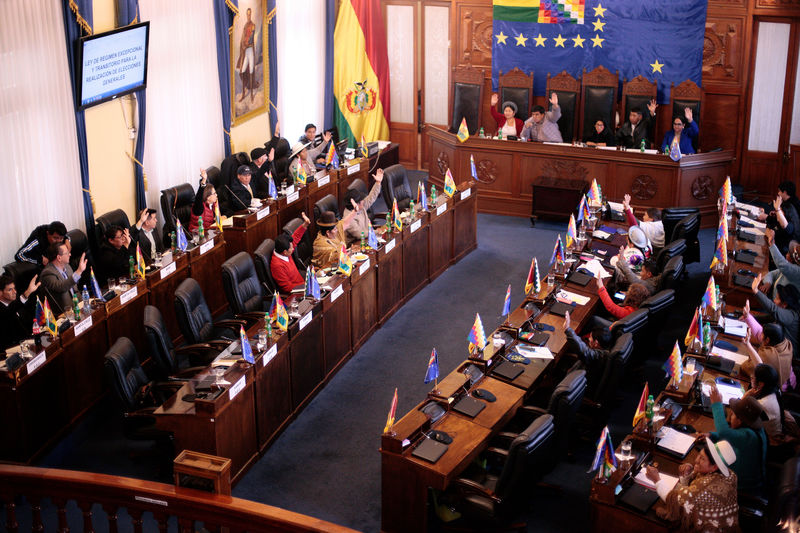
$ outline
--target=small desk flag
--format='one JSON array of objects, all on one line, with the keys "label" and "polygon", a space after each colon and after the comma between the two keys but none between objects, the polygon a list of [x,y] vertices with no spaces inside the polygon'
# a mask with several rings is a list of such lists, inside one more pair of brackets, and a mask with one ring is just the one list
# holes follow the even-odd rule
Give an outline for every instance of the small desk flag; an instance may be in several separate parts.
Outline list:
[{"label": "small desk flag", "polygon": [[557,242],[555,243],[553,253],[551,257],[550,264],[555,263],[558,261],[564,261],[565,257],[563,243],[559,234],[557,238]]},{"label": "small desk flag", "polygon": [[716,311],[718,306],[717,301],[717,297],[716,286],[712,275],[709,280],[706,289],[702,298],[702,305],[710,308]]},{"label": "small desk flag", "polygon": [[352,261],[347,253],[344,245],[342,245],[339,255],[339,259],[338,272],[340,272],[347,276],[350,276],[352,272]]},{"label": "small desk flag", "polygon": [[271,173],[267,173],[268,183],[268,194],[269,198],[274,199],[276,199],[278,195],[277,193],[277,189],[272,176]]},{"label": "small desk flag", "polygon": [[386,424],[384,429],[384,433],[389,433],[392,429],[395,419],[398,401],[398,390],[399,389],[395,388],[394,395],[391,403],[390,410],[388,415]]},{"label": "small desk flag", "polygon": [[728,261],[727,252],[727,240],[724,238],[719,239],[710,267],[712,269],[719,264],[726,265]]},{"label": "small desk flag", "polygon": [[49,303],[46,297],[44,299],[44,307],[45,327],[50,334],[55,338],[58,334],[58,328],[56,319],[53,313],[50,308]]},{"label": "small desk flag", "polygon": [[421,180],[418,183],[417,201],[417,205],[419,209],[426,211],[428,210],[428,205],[426,189],[424,184]]},{"label": "small desk flag", "polygon": [[471,344],[475,346],[481,351],[485,348],[486,344],[486,340],[484,331],[481,320],[479,314],[476,313],[475,321],[472,327],[468,336],[468,340]]},{"label": "small desk flag", "polygon": [[433,348],[429,360],[424,380],[426,384],[439,378],[439,369],[438,354],[435,348]]},{"label": "small desk flag", "polygon": [[307,184],[307,174],[304,167],[300,161],[298,161],[297,172],[297,183],[304,186]]},{"label": "small desk flag", "polygon": [[314,267],[312,266],[308,268],[307,272],[306,295],[316,300],[321,300],[321,289],[318,281],[316,277],[316,273]]},{"label": "small desk flag", "polygon": [[641,395],[640,400],[637,406],[633,419],[632,426],[635,428],[640,420],[644,419],[646,415],[646,406],[647,400],[649,396],[649,384],[646,382]]},{"label": "small desk flag", "polygon": [[362,133],[361,140],[361,152],[363,157],[366,158],[368,157],[368,149],[366,140],[363,134]]},{"label": "small desk flag", "polygon": [[474,159],[474,157],[471,153],[470,158],[471,176],[477,183],[478,179],[477,171]]},{"label": "small desk flag", "polygon": [[35,319],[39,326],[45,326],[45,311],[41,301],[37,295],[36,302]]},{"label": "small desk flag", "polygon": [[503,310],[501,314],[502,316],[506,316],[510,314],[511,298],[511,286],[509,283],[507,290],[504,301]]},{"label": "small desk flag", "polygon": [[140,247],[137,241],[136,252],[135,251],[136,259],[136,266],[137,274],[143,279],[145,278],[146,266]]},{"label": "small desk flag", "polygon": [[456,186],[451,172],[448,167],[445,174],[444,187],[444,191],[446,195],[450,198],[455,194],[456,190]]},{"label": "small desk flag", "polygon": [[223,231],[222,222],[219,207],[219,202],[215,202],[214,207],[215,220],[215,224],[219,232],[222,233]]},{"label": "small desk flag", "polygon": [[672,382],[676,387],[681,383],[683,370],[681,353],[676,339],[672,352],[663,367]]},{"label": "small desk flag", "polygon": [[396,197],[393,202],[392,209],[392,219],[394,227],[398,232],[402,231],[403,224],[398,207]]},{"label": "small desk flag", "polygon": [[595,471],[602,467],[604,470],[600,473],[606,478],[617,468],[618,464],[610,434],[607,425],[603,430],[597,444],[596,453],[590,471]]},{"label": "small desk flag", "polygon": [[733,199],[731,180],[730,182],[730,176],[726,176],[726,179],[720,191],[720,197],[727,203],[731,203]]},{"label": "small desk flag", "polygon": [[243,326],[240,326],[240,342],[241,346],[242,358],[247,362],[253,364],[255,363],[251,345],[250,344],[244,329]]},{"label": "small desk flag", "polygon": [[588,196],[589,196],[589,200],[593,202],[598,205],[601,203],[601,194],[599,186],[596,180],[597,179],[593,179],[591,185]]},{"label": "small desk flag", "polygon": [[695,338],[702,339],[702,333],[701,316],[700,309],[696,308],[693,318],[684,340],[685,347],[689,347]]},{"label": "small desk flag", "polygon": [[188,243],[186,235],[181,224],[180,220],[176,218],[176,245],[177,249],[181,251],[185,251],[188,247]]},{"label": "small desk flag", "polygon": [[376,250],[379,248],[379,244],[376,233],[370,224],[369,229],[367,243],[369,247]]},{"label": "small desk flag", "polygon": [[677,162],[678,161],[682,158],[682,156],[678,143],[673,143],[669,151],[669,156],[672,160]]},{"label": "small desk flag", "polygon": [[573,214],[571,212],[567,230],[566,237],[566,245],[569,249],[575,244],[577,239],[576,222]]},{"label": "small desk flag", "polygon": [[457,133],[457,137],[460,142],[464,142],[470,137],[469,132],[465,116],[461,122]]},{"label": "small desk flag", "polygon": [[533,290],[537,294],[541,291],[540,278],[537,259],[533,257],[531,264],[525,286],[525,295],[529,294]]},{"label": "small desk flag", "polygon": [[276,303],[275,304],[275,315],[276,323],[279,329],[285,333],[288,329],[289,317],[285,307],[279,293],[276,291],[275,296]]},{"label": "small desk flag", "polygon": [[96,298],[102,298],[102,291],[93,271],[93,267],[90,267],[90,281],[91,286]]},{"label": "small desk flag", "polygon": [[578,210],[577,222],[582,222],[584,219],[584,210],[586,206],[586,199],[584,195],[581,195],[581,199],[579,203]]}]

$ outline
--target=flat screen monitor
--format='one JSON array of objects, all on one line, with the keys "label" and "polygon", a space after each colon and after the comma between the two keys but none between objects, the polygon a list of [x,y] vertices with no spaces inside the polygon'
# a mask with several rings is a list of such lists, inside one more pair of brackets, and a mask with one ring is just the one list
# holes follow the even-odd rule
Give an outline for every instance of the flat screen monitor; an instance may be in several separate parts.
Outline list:
[{"label": "flat screen monitor", "polygon": [[149,21],[129,26],[111,31],[82,38],[79,43],[77,76],[78,96],[78,105],[80,109],[99,104],[137,90],[146,87],[149,31]]}]

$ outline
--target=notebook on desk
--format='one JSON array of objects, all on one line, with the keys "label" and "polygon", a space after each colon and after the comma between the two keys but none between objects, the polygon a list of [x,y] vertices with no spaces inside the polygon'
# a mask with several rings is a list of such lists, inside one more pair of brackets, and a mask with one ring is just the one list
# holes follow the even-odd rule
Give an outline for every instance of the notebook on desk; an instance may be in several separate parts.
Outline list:
[{"label": "notebook on desk", "polygon": [[555,315],[564,317],[567,312],[573,312],[575,308],[575,305],[572,305],[561,302],[557,302],[553,304],[549,311],[550,313]]},{"label": "notebook on desk", "polygon": [[448,445],[442,443],[427,437],[425,437],[419,445],[417,445],[411,455],[432,463],[436,463],[439,459],[448,449]]},{"label": "notebook on desk", "polygon": [[569,276],[568,279],[569,282],[585,287],[588,283],[592,281],[593,277],[581,272],[575,272]]},{"label": "notebook on desk", "polygon": [[479,414],[487,405],[483,402],[469,396],[465,396],[453,406],[454,410],[468,417],[473,418]]},{"label": "notebook on desk", "polygon": [[508,361],[504,361],[495,368],[493,373],[501,376],[509,380],[514,380],[523,372],[523,368],[519,365]]},{"label": "notebook on desk", "polygon": [[633,483],[620,497],[620,502],[631,508],[644,514],[648,512],[658,499],[658,495],[656,491],[647,488],[638,483]]},{"label": "notebook on desk", "polygon": [[735,253],[735,257],[736,261],[750,265],[753,265],[757,256],[753,254],[747,253],[740,250]]}]

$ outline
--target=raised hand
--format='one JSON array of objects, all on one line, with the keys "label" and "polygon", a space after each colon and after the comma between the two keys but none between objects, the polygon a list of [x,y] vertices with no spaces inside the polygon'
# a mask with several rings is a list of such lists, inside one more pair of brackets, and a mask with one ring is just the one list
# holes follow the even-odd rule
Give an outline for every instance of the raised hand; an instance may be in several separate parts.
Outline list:
[{"label": "raised hand", "polygon": [[757,274],[759,275],[755,278],[753,280],[751,287],[753,294],[757,294],[759,289],[759,286],[763,277],[762,274]]},{"label": "raised hand", "polygon": [[742,318],[746,320],[749,315],[750,315],[750,303],[749,299],[747,299],[744,306],[742,310]]},{"label": "raised hand", "polygon": [[200,182],[201,186],[205,186],[207,182],[207,173],[206,169],[202,168],[200,170],[201,181]]},{"label": "raised hand", "polygon": [[25,292],[24,293],[24,297],[27,298],[40,287],[41,283],[37,281],[38,279],[38,273],[31,280]]},{"label": "raised hand", "polygon": [[301,215],[303,222],[305,226],[309,226],[311,222],[309,218],[307,216],[305,212],[302,212]]},{"label": "raised hand", "polygon": [[783,201],[780,195],[777,195],[773,202],[773,206],[776,211],[781,209],[782,201]]},{"label": "raised hand", "polygon": [[500,97],[496,94],[498,93],[493,93],[490,98],[490,105],[493,107],[497,105],[499,98]]},{"label": "raised hand", "polygon": [[382,169],[378,169],[376,173],[376,174],[373,175],[373,177],[377,183],[381,183],[383,179],[384,175],[384,170]]},{"label": "raised hand", "polygon": [[327,131],[323,133],[323,141],[326,143],[330,141],[332,137],[332,135],[330,131]]},{"label": "raised hand", "polygon": [[565,313],[563,326],[565,330],[570,328],[571,327],[571,323],[569,311],[565,312]]},{"label": "raised hand", "polygon": [[558,107],[558,96],[556,92],[552,92],[549,100],[550,104],[555,107]]},{"label": "raised hand", "polygon": [[626,193],[623,198],[623,205],[626,209],[630,209],[630,207],[631,195]]},{"label": "raised hand", "polygon": [[87,265],[87,261],[85,251],[81,256],[78,266],[77,273],[82,273],[85,269]]},{"label": "raised hand", "polygon": [[271,148],[268,154],[268,159],[269,161],[273,161],[275,156],[275,151],[274,147],[272,148]]},{"label": "raised hand", "polygon": [[655,99],[652,99],[647,105],[648,110],[649,110],[651,115],[655,114],[657,108],[657,104]]},{"label": "raised hand", "polygon": [[684,111],[686,119],[690,124],[693,120],[693,112],[691,108],[690,107],[686,107]]}]

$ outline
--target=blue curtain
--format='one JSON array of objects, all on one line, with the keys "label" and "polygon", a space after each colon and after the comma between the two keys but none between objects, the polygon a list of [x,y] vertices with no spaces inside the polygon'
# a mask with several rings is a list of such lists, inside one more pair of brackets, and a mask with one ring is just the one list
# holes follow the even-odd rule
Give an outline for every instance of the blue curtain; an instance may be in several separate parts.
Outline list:
[{"label": "blue curtain", "polygon": [[72,0],[75,11],[70,6],[70,0],[62,0],[67,54],[73,87],[73,96],[76,102],[76,110],[75,114],[77,139],[83,196],[84,213],[87,237],[92,241],[94,236],[94,215],[89,180],[86,132],[84,113],[82,110],[77,110],[77,79],[75,70],[76,64],[76,55],[79,38],[83,35],[90,35],[92,31],[93,18],[92,5],[92,0]]},{"label": "blue curtain", "polygon": [[230,37],[229,30],[232,26],[234,17],[238,12],[238,0],[214,0],[214,10],[217,47],[217,58],[220,89],[224,147],[226,157],[231,154],[231,146],[230,135],[232,114],[231,109],[230,76]]},{"label": "blue curtain", "polygon": [[[137,212],[147,208],[147,203],[145,191],[145,179],[143,166],[143,157],[145,144],[146,116],[146,94],[145,89],[141,89],[133,93],[136,98],[138,109],[138,126],[134,154],[134,171],[136,195]],[[117,27],[121,27],[140,22],[139,17],[138,0],[117,0],[117,12],[118,16]]]},{"label": "blue curtain", "polygon": [[271,130],[274,133],[278,118],[277,102],[278,92],[278,75],[277,52],[276,23],[276,0],[267,0],[267,4],[268,22],[267,26],[269,35],[269,56],[268,60],[269,70],[269,115]]},{"label": "blue curtain", "polygon": [[336,0],[326,0],[326,48],[325,67],[324,90],[324,129],[327,130],[334,127],[334,100],[333,89],[334,35],[336,20]]}]

